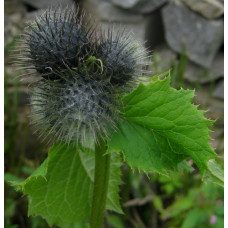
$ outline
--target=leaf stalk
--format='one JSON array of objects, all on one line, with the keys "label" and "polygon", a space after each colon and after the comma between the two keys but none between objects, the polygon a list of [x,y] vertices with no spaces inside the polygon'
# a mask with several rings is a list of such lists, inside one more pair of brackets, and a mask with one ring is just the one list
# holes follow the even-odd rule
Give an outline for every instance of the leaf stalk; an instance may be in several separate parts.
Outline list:
[{"label": "leaf stalk", "polygon": [[109,178],[110,174],[110,154],[106,154],[107,148],[107,144],[105,140],[104,140],[101,136],[95,146],[95,165],[94,184],[93,199],[92,206],[91,219],[90,224],[90,228],[102,228],[104,217],[106,202],[107,195],[108,191]]}]

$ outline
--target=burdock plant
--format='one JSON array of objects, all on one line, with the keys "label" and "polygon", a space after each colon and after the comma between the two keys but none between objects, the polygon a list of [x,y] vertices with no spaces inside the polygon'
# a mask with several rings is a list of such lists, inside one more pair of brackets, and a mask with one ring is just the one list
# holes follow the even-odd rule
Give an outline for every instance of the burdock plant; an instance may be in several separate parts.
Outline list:
[{"label": "burdock plant", "polygon": [[120,177],[120,167],[125,160],[132,169],[138,169],[148,173],[155,172],[167,175],[172,171],[178,171],[180,167],[188,166],[185,160],[190,157],[199,168],[202,175],[206,180],[211,179],[221,185],[222,177],[214,158],[218,158],[207,141],[210,140],[208,127],[213,122],[204,118],[204,112],[199,110],[190,102],[195,94],[191,91],[182,89],[178,91],[170,87],[170,75],[166,73],[160,76],[148,77],[150,73],[146,70],[148,62],[148,55],[140,43],[136,41],[133,35],[121,29],[116,34],[110,29],[106,31],[100,31],[78,8],[66,9],[48,10],[29,24],[22,39],[23,50],[20,49],[19,59],[24,68],[34,70],[34,75],[37,79],[32,88],[31,103],[31,120],[38,134],[43,138],[48,140],[51,145],[47,159],[43,163],[31,176],[22,183],[18,183],[18,188],[25,194],[29,196],[29,215],[41,215],[49,224],[64,227],[76,223],[90,223],[90,227],[95,228],[102,227],[105,209],[123,213],[119,203],[118,186],[121,182]]}]

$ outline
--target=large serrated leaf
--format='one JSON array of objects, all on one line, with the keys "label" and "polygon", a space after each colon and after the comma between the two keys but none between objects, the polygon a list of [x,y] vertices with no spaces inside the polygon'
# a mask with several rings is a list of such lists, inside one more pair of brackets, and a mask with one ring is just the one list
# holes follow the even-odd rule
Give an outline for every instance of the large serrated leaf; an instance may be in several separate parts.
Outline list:
[{"label": "large serrated leaf", "polygon": [[[59,142],[50,148],[49,155],[42,165],[27,179],[20,186],[24,194],[29,195],[29,215],[39,215],[46,219],[49,224],[51,225],[55,224],[61,227],[77,222],[88,222],[91,210],[93,190],[94,174],[94,151],[88,150],[77,150],[74,145],[67,145]],[[110,174],[110,180],[106,208],[122,214],[122,211],[119,203],[118,186],[121,182],[120,177],[120,171],[121,161],[119,157],[113,154],[111,158],[112,162]]]},{"label": "large serrated leaf", "polygon": [[117,152],[122,151],[128,164],[133,168],[137,168],[146,171],[155,171],[161,173],[166,173],[169,169],[177,167],[178,163],[188,157],[192,158],[200,169],[202,176],[208,168],[208,161],[217,157],[209,143],[209,133],[208,126],[214,122],[204,118],[204,111],[197,110],[197,106],[190,104],[194,96],[194,92],[189,90],[177,90],[170,87],[170,76],[162,80],[158,78],[147,85],[141,84],[131,93],[124,97],[123,102],[125,106],[122,111],[124,120],[119,124],[119,130],[113,133],[109,141],[109,152],[115,151]]}]

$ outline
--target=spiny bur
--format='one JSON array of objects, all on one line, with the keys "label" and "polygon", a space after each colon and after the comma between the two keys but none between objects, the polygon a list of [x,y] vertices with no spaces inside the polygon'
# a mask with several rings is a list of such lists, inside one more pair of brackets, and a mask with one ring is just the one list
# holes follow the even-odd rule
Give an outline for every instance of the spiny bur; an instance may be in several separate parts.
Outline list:
[{"label": "spiny bur", "polygon": [[95,141],[102,137],[107,137],[109,134],[109,130],[115,128],[117,119],[119,121],[119,107],[121,104],[120,97],[122,92],[120,88],[126,91],[127,85],[135,83],[143,68],[141,65],[146,57],[145,51],[139,43],[135,41],[131,35],[120,32],[114,37],[111,30],[106,37],[101,33],[96,33],[94,29],[89,24],[85,17],[80,14],[78,8],[67,9],[67,8],[62,10],[48,10],[34,21],[27,30],[25,39],[26,49],[22,62],[28,69],[35,68],[36,74],[41,76],[39,81],[34,84],[34,89],[31,98],[31,118],[37,129],[41,137],[51,139],[52,141],[61,140],[68,142],[75,142],[79,144],[85,144],[92,139]]},{"label": "spiny bur", "polygon": [[112,85],[120,87],[128,85],[136,82],[140,75],[148,73],[146,69],[147,61],[148,57],[147,53],[140,43],[133,38],[132,34],[128,33],[123,33],[125,32],[120,30],[117,34],[113,34],[113,30],[109,30],[108,35],[104,34],[102,35],[100,43],[97,49],[97,58],[101,59],[104,65],[107,69],[107,74],[110,75],[110,81]]},{"label": "spiny bur", "polygon": [[35,89],[31,98],[31,114],[33,121],[42,137],[49,136],[56,140],[63,140],[68,142],[72,141],[83,144],[87,143],[92,138],[96,141],[98,136],[101,137],[108,134],[107,127],[115,127],[115,121],[117,118],[118,104],[115,93],[107,81],[101,80],[103,75],[99,73],[87,71],[85,69],[80,72],[72,70],[66,70],[58,74],[60,78],[62,74],[62,80],[58,81],[42,80],[37,84]]},{"label": "spiny bur", "polygon": [[66,64],[71,68],[77,67],[79,63],[89,56],[91,49],[91,44],[93,33],[93,26],[89,25],[89,20],[85,21],[84,14],[79,11],[79,8],[72,7],[70,10],[69,8],[54,10],[48,10],[42,15],[36,18],[33,22],[29,23],[24,36],[25,37],[22,41],[25,46],[24,55],[28,58],[21,64],[26,63],[28,69],[31,68],[36,70],[43,78],[56,79],[56,76],[53,71],[66,68]]}]

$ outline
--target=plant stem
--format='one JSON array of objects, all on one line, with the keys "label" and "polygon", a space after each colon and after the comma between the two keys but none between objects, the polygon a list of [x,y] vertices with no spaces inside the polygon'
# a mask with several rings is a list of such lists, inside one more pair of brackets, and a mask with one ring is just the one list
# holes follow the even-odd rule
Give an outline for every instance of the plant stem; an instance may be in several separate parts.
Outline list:
[{"label": "plant stem", "polygon": [[92,210],[91,215],[90,228],[102,228],[104,217],[108,187],[109,180],[110,166],[110,154],[105,154],[107,149],[107,145],[105,140],[104,140],[100,137],[98,141],[95,146],[95,165],[94,186],[93,197]]}]

